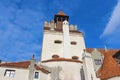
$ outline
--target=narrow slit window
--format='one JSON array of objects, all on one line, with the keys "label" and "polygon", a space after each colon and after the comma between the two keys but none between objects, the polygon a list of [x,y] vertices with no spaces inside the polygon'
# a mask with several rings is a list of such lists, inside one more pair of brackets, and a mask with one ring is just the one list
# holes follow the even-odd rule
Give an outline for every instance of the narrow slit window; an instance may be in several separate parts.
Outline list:
[{"label": "narrow slit window", "polygon": [[39,72],[35,72],[34,78],[37,79],[39,78]]}]

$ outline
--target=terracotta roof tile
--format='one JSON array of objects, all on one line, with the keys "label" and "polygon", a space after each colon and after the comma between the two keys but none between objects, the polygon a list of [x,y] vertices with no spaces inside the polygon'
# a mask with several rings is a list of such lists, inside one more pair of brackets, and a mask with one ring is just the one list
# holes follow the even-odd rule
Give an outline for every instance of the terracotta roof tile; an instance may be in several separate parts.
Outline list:
[{"label": "terracotta roof tile", "polygon": [[111,54],[107,53],[105,53],[104,58],[103,64],[99,70],[98,69],[98,74],[100,74],[99,78],[103,79],[102,80],[106,79],[117,76],[120,76],[120,68],[117,63],[114,59]]},{"label": "terracotta roof tile", "polygon": [[14,62],[6,63],[2,63],[1,62],[0,67],[11,67],[24,68],[28,68],[28,67],[30,63],[30,61],[26,61],[22,62]]},{"label": "terracotta roof tile", "polygon": [[[22,62],[14,62],[6,63],[2,63],[1,62],[0,67],[4,67],[17,68],[27,68],[25,69],[29,68],[30,62],[31,61],[24,61]],[[35,65],[36,70],[38,70],[42,71],[42,72],[47,74],[50,73],[49,71],[45,70],[46,69],[39,67],[41,66]]]},{"label": "terracotta roof tile", "polygon": [[[119,51],[119,49],[108,49],[107,52],[108,53],[112,55],[113,55]],[[97,50],[99,51],[104,55],[106,53],[105,49],[102,49],[98,48]],[[87,48],[86,51],[90,53],[95,49],[93,48]]]},{"label": "terracotta roof tile", "polygon": [[42,63],[49,62],[62,61],[73,62],[82,63],[82,61],[73,59],[60,58],[53,58],[55,59],[51,59],[43,61],[42,62]]},{"label": "terracotta roof tile", "polygon": [[49,74],[50,72],[45,69],[40,67],[39,67],[37,64],[36,69],[42,71],[44,73]]},{"label": "terracotta roof tile", "polygon": [[[119,76],[120,76],[120,67],[117,63],[113,57],[113,55],[117,53],[119,50],[118,49],[114,50],[115,49],[108,49],[106,52],[105,49],[96,49],[99,51],[104,55],[104,58],[103,63],[101,67],[98,71],[99,72],[97,72],[99,76],[98,77],[102,79],[100,80],[105,80],[112,77]],[[95,49],[91,48],[87,48],[86,50],[87,52],[92,53],[92,51]]]},{"label": "terracotta roof tile", "polygon": [[61,9],[57,15],[63,16],[67,16]]}]

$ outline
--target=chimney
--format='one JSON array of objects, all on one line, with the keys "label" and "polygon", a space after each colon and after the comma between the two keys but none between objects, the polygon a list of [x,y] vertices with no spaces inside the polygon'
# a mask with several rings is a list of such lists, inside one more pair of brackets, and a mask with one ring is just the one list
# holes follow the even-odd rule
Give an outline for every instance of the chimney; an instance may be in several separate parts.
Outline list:
[{"label": "chimney", "polygon": [[34,76],[35,66],[35,60],[34,55],[33,55],[30,61],[29,70],[29,80],[34,80]]}]

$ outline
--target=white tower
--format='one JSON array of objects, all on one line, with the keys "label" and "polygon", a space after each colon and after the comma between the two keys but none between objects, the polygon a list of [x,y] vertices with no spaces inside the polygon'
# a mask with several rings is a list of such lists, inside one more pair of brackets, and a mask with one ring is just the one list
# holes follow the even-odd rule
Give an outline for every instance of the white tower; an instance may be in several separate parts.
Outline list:
[{"label": "white tower", "polygon": [[[77,26],[71,25],[69,25],[68,18],[69,20],[69,16],[68,16],[64,13],[61,10],[59,13],[55,15],[54,20],[53,20],[50,22],[45,22],[44,25],[43,43],[42,49],[41,60],[41,65],[47,66],[48,67],[47,69],[51,72],[50,74],[50,78],[52,78],[48,80],[93,80],[98,79],[95,76],[94,70],[93,68],[92,59],[85,56],[82,60],[82,53],[83,55],[84,51],[86,48],[85,46],[83,33],[78,31],[77,28]],[[90,69],[91,68],[93,69]],[[73,69],[75,70],[72,70]]]},{"label": "white tower", "polygon": [[69,54],[70,52],[70,41],[69,28],[69,24],[66,19],[63,23],[63,37],[64,41],[63,50],[64,48],[63,53],[65,58],[71,58],[71,55]]},{"label": "white tower", "polygon": [[50,22],[45,22],[44,25],[43,43],[42,50],[41,58],[42,62],[44,60],[48,60],[54,58],[52,57],[66,58],[73,59],[71,58],[82,60],[81,58],[82,58],[83,49],[85,49],[85,45],[84,40],[83,33],[79,32],[76,27],[77,26],[71,25],[69,25],[68,21],[69,17],[70,16],[68,16],[64,13],[61,11],[59,13],[55,15],[54,20],[53,20]]}]

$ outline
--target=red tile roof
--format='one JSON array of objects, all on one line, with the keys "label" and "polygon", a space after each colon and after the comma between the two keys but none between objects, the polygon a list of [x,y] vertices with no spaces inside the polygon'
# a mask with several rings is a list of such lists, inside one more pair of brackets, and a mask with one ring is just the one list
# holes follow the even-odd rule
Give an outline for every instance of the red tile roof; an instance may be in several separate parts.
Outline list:
[{"label": "red tile roof", "polygon": [[73,62],[82,63],[82,61],[73,59],[60,58],[52,58],[54,59],[50,59],[48,60],[42,61],[42,63],[49,62],[62,61]]},{"label": "red tile roof", "polygon": [[30,61],[25,61],[23,62],[15,62],[3,63],[0,64],[0,67],[9,67],[14,68],[12,67],[21,68],[28,68],[29,64],[30,66]]},{"label": "red tile roof", "polygon": [[114,59],[111,54],[107,53],[105,53],[104,58],[103,64],[99,70],[98,69],[98,74],[100,74],[100,76],[97,76],[103,80],[106,79],[117,76],[120,76],[120,68],[117,63]]},{"label": "red tile roof", "polygon": [[57,15],[63,16],[67,16],[61,9]]},{"label": "red tile roof", "polygon": [[[0,67],[4,67],[15,68],[27,68],[25,69],[29,68],[30,62],[31,61],[24,61],[22,62],[14,62],[6,63],[2,63],[1,62]],[[39,70],[47,74],[51,72],[48,71],[43,68],[42,68],[37,65],[35,66],[36,70]]]},{"label": "red tile roof", "polygon": [[[119,49],[108,49],[107,52],[108,53],[112,55],[113,55],[119,51]],[[104,55],[106,53],[105,49],[98,49],[100,48],[96,49],[99,51]],[[91,52],[95,49],[93,48],[87,48],[86,51],[90,53],[93,53]]]},{"label": "red tile roof", "polygon": [[47,74],[50,73],[50,72],[45,69],[38,66],[36,66],[36,69],[42,71],[42,72]]},{"label": "red tile roof", "polygon": [[[104,58],[103,63],[101,67],[98,71],[99,72],[97,72],[99,76],[98,77],[102,79],[100,80],[105,80],[112,77],[119,76],[120,76],[120,67],[117,63],[113,57],[113,55],[117,53],[119,50],[118,49],[114,50],[112,49],[108,49],[106,52],[105,49],[96,49],[99,51],[104,55]],[[86,50],[87,52],[92,53],[92,51],[95,49],[91,48],[87,48]]]}]

